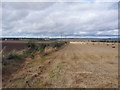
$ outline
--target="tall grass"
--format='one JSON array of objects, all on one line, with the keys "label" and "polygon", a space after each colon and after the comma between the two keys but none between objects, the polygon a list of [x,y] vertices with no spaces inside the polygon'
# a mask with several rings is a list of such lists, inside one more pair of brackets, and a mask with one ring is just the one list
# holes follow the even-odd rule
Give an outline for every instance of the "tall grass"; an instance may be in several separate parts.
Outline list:
[{"label": "tall grass", "polygon": [[45,50],[45,48],[57,48],[55,49],[59,48],[65,44],[67,44],[67,42],[57,42],[47,43],[43,43],[37,44],[31,41],[30,40],[27,44],[27,49],[21,53],[14,52],[10,52],[7,56],[7,59],[15,59],[20,60],[28,57],[33,58],[34,58],[37,52],[43,53]]},{"label": "tall grass", "polygon": [[[51,48],[56,49],[54,48],[59,48],[68,42],[58,42],[46,43],[42,43],[38,44],[33,42],[34,41],[31,41],[27,43],[27,48],[23,51],[20,52],[16,51],[11,52],[8,54],[3,57],[5,58],[2,58],[2,70],[3,68],[2,74],[4,75],[3,80],[5,81],[8,79],[6,78],[8,75],[12,75],[12,73],[16,72],[18,70],[22,67],[22,64],[25,60],[25,58],[34,58],[37,53],[45,53],[45,51],[47,48]],[[39,60],[43,61],[47,59],[43,56],[46,54],[42,54],[42,58]]]}]

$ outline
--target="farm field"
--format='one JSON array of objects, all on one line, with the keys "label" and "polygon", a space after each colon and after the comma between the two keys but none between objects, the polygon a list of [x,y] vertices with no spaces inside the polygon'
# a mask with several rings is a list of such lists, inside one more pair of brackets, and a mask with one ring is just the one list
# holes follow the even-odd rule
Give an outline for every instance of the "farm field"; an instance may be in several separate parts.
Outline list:
[{"label": "farm field", "polygon": [[118,46],[119,45],[115,44],[115,48],[112,48],[112,43],[106,44],[108,43],[101,43],[83,42],[70,42],[70,43],[66,45],[60,49],[46,56],[39,58],[41,57],[37,57],[33,59],[29,58],[28,57],[22,65],[22,68],[21,68],[11,75],[7,81],[3,82],[3,87],[8,88],[22,88],[20,87],[27,88],[117,88],[118,86]]},{"label": "farm field", "polygon": [[[8,41],[0,41],[0,44],[2,44],[2,49],[3,49],[5,53],[10,52],[14,50],[19,51],[19,50],[23,50],[23,49],[27,48],[27,43],[30,41],[14,41],[10,40]],[[34,43],[38,44],[43,43],[51,43],[52,41],[35,41]],[[53,42],[54,42],[55,41],[53,41]]]},{"label": "farm field", "polygon": [[2,89],[13,89],[20,88],[18,89],[31,88],[51,89],[58,88],[75,89],[94,88],[98,89],[100,88],[117,89],[120,87],[119,63],[120,54],[119,56],[120,38],[118,21],[118,13],[120,6],[120,4],[118,4],[118,0],[83,0],[77,1],[58,0],[53,2],[47,1],[40,2],[31,0],[26,2],[21,1],[11,0],[8,2],[3,0],[0,5],[1,5],[2,17],[2,32],[0,36],[0,55],[1,59],[0,63],[1,63],[0,68],[2,72],[0,72],[1,79],[2,83]]}]

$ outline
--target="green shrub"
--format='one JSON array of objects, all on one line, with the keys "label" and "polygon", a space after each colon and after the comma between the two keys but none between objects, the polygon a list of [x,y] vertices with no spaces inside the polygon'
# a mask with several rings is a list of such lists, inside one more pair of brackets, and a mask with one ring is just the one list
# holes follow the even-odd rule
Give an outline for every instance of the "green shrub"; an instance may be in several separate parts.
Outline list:
[{"label": "green shrub", "polygon": [[28,42],[27,46],[28,48],[24,51],[23,52],[22,54],[21,54],[17,52],[12,52],[7,55],[7,59],[23,59],[29,57],[34,58],[34,57],[37,51],[38,52],[44,52],[45,48],[49,47],[47,48],[51,47],[54,48],[58,48],[65,44],[67,44],[67,42],[56,42],[48,43],[44,43],[36,44],[32,42]]},{"label": "green shrub", "polygon": [[27,50],[23,52],[23,57],[25,58],[29,56],[30,54],[31,53]]},{"label": "green shrub", "polygon": [[43,43],[39,45],[39,49],[42,53],[48,45],[44,43]]},{"label": "green shrub", "polygon": [[36,44],[32,42],[28,42],[27,47],[32,50],[37,48],[37,45]]},{"label": "green shrub", "polygon": [[48,43],[44,43],[36,44],[30,41],[29,43],[28,41],[27,47],[28,47],[25,51],[24,50],[22,54],[19,54],[15,52],[11,52],[8,56],[8,59],[14,59],[12,58],[20,59],[25,58],[29,56],[32,58],[34,58],[35,53],[39,51],[40,52],[44,52],[45,48],[47,47],[58,48],[67,43],[68,42],[56,42]]},{"label": "green shrub", "polygon": [[7,59],[23,59],[25,58],[21,55],[23,54],[19,54],[15,52],[12,52],[7,55]]}]

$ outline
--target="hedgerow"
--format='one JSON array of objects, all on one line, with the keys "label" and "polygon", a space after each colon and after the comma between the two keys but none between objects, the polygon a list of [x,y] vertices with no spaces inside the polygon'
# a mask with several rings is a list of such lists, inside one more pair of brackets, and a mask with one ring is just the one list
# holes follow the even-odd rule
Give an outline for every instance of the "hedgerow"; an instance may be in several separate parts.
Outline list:
[{"label": "hedgerow", "polygon": [[40,44],[32,42],[31,41],[27,43],[27,48],[25,51],[24,50],[22,54],[21,54],[14,52],[9,53],[7,57],[9,59],[19,59],[19,60],[29,57],[34,58],[34,57],[36,53],[37,52],[41,52],[41,53],[45,51],[45,48],[59,48],[65,44],[67,44],[67,42],[59,42],[45,43],[38,43]]}]

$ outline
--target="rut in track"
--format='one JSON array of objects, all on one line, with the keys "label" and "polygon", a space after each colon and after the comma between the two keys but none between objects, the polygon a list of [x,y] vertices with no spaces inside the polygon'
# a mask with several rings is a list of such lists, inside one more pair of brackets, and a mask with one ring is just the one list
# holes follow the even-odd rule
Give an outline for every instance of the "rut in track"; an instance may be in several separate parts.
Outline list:
[{"label": "rut in track", "polygon": [[[45,60],[41,62],[40,59],[38,62],[37,60],[33,62],[34,61],[25,64],[22,70],[18,71],[11,79],[11,82],[9,82],[4,86],[7,87],[40,87],[45,88],[43,87],[60,88],[106,88],[116,88],[118,85],[118,55],[117,48],[111,48],[111,46],[103,45],[82,44],[76,43],[69,43],[71,44],[67,45],[63,48],[45,57]],[[28,64],[31,63],[33,64]]]}]

